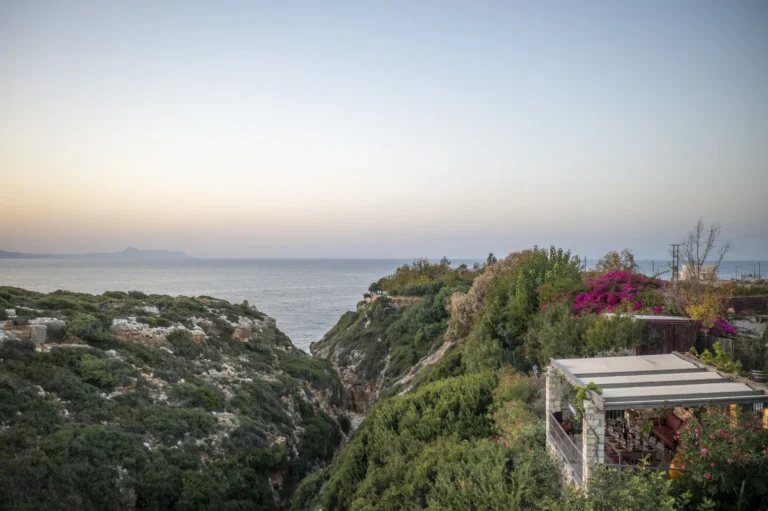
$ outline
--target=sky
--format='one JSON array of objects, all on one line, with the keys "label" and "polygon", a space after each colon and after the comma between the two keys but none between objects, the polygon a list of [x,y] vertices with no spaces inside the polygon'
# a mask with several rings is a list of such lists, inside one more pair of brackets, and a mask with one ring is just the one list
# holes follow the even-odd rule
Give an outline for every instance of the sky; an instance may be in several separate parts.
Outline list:
[{"label": "sky", "polygon": [[768,246],[768,1],[404,2],[55,2],[2,0],[0,12],[0,249],[33,252],[119,251],[128,246],[182,250],[197,257],[475,257],[552,244],[591,258],[627,246],[640,258],[662,257],[700,219],[718,223],[733,246],[730,259],[766,259]]}]

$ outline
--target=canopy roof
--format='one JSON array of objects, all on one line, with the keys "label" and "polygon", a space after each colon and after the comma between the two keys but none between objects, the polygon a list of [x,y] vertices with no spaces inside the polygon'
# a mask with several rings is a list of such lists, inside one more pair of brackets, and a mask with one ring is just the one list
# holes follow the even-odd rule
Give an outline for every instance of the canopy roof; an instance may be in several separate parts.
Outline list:
[{"label": "canopy roof", "polygon": [[575,386],[585,386],[592,381],[602,389],[602,395],[592,397],[604,401],[605,410],[652,408],[664,406],[701,406],[709,404],[728,404],[768,402],[768,395],[760,385],[733,380],[723,376],[713,369],[677,353],[672,354],[578,359],[564,359],[552,360],[553,365]]}]

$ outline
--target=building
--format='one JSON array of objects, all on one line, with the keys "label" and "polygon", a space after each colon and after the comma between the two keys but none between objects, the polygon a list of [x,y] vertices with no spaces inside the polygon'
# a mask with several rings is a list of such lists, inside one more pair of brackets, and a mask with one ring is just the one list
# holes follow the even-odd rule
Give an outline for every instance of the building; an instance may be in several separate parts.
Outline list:
[{"label": "building", "polygon": [[[547,445],[559,460],[564,478],[580,486],[586,482],[597,463],[620,469],[638,466],[627,462],[631,455],[638,453],[657,460],[652,469],[668,471],[676,448],[670,434],[699,407],[727,407],[742,405],[753,411],[761,410],[766,427],[768,422],[768,390],[765,386],[733,375],[725,375],[691,357],[676,352],[671,354],[577,359],[552,359],[547,372],[546,395]],[[609,432],[613,423],[632,428],[655,420],[653,431],[646,433],[648,444],[639,445],[637,450],[616,447]],[[575,402],[576,388],[586,387],[591,383],[598,386],[603,394],[588,390],[582,413]],[[568,415],[579,420],[581,431],[569,424]],[[678,424],[669,424],[673,417],[678,420]],[[652,442],[653,450],[643,451]]]},{"label": "building", "polygon": [[680,277],[681,280],[691,280],[695,279],[697,273],[696,270],[698,266],[698,278],[702,281],[714,281],[718,279],[718,268],[714,265],[692,265],[684,264],[681,266]]}]

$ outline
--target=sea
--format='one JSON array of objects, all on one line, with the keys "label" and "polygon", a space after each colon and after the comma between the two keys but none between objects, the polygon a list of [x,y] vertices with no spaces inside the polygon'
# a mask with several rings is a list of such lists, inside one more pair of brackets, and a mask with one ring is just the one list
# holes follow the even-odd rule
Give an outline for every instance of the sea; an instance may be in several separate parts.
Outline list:
[{"label": "sea", "polygon": [[[408,259],[202,259],[195,258],[169,261],[135,261],[73,258],[69,259],[0,259],[0,285],[9,285],[42,292],[51,292],[59,289],[97,294],[112,290],[123,291],[138,290],[148,293],[191,296],[207,295],[238,303],[245,300],[276,319],[278,327],[290,337],[295,346],[308,352],[310,343],[321,339],[345,312],[355,309],[371,282],[394,272],[398,266],[413,261]],[[720,278],[746,278],[759,271],[768,275],[768,261],[724,261],[721,266]],[[648,275],[669,269],[669,261],[639,260],[640,271]],[[465,263],[471,266],[477,260],[453,260],[454,266]],[[665,271],[659,277],[669,278],[670,273]],[[596,260],[586,262],[589,269]]]},{"label": "sea", "polygon": [[[137,290],[147,293],[192,296],[207,295],[237,303],[247,300],[253,306],[276,319],[277,325],[298,348],[308,352],[310,343],[321,339],[347,311],[354,310],[371,283],[394,272],[398,266],[413,260],[385,259],[188,259],[168,261],[143,261],[93,260],[76,258],[72,259],[0,259],[0,285],[14,286],[41,292],[64,290],[97,294],[107,291],[124,291]],[[465,263],[472,265],[474,260],[453,260],[454,265]]]}]

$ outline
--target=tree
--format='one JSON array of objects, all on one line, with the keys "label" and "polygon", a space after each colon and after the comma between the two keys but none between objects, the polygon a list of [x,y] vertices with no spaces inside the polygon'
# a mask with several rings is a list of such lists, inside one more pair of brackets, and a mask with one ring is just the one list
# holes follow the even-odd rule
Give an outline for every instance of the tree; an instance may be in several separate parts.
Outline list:
[{"label": "tree", "polygon": [[497,262],[497,259],[492,252],[487,256],[486,265],[489,266]]},{"label": "tree", "polygon": [[371,283],[368,289],[368,291],[372,294],[379,294],[382,292],[381,287],[379,281],[374,281],[376,282]]},{"label": "tree", "polygon": [[610,251],[600,258],[596,266],[596,271],[602,274],[612,271],[619,270],[630,272],[637,272],[638,266],[635,262],[633,253],[628,249],[624,249],[621,253],[614,251]]},{"label": "tree", "polygon": [[[687,268],[686,274],[689,280],[695,283],[705,282],[710,283],[716,280],[719,267],[724,257],[730,248],[730,243],[726,242],[718,247],[717,245],[721,232],[720,226],[716,224],[706,227],[701,217],[694,228],[680,246],[680,256],[683,263]],[[705,263],[710,256],[714,257],[711,262],[711,268],[704,269]]]}]

